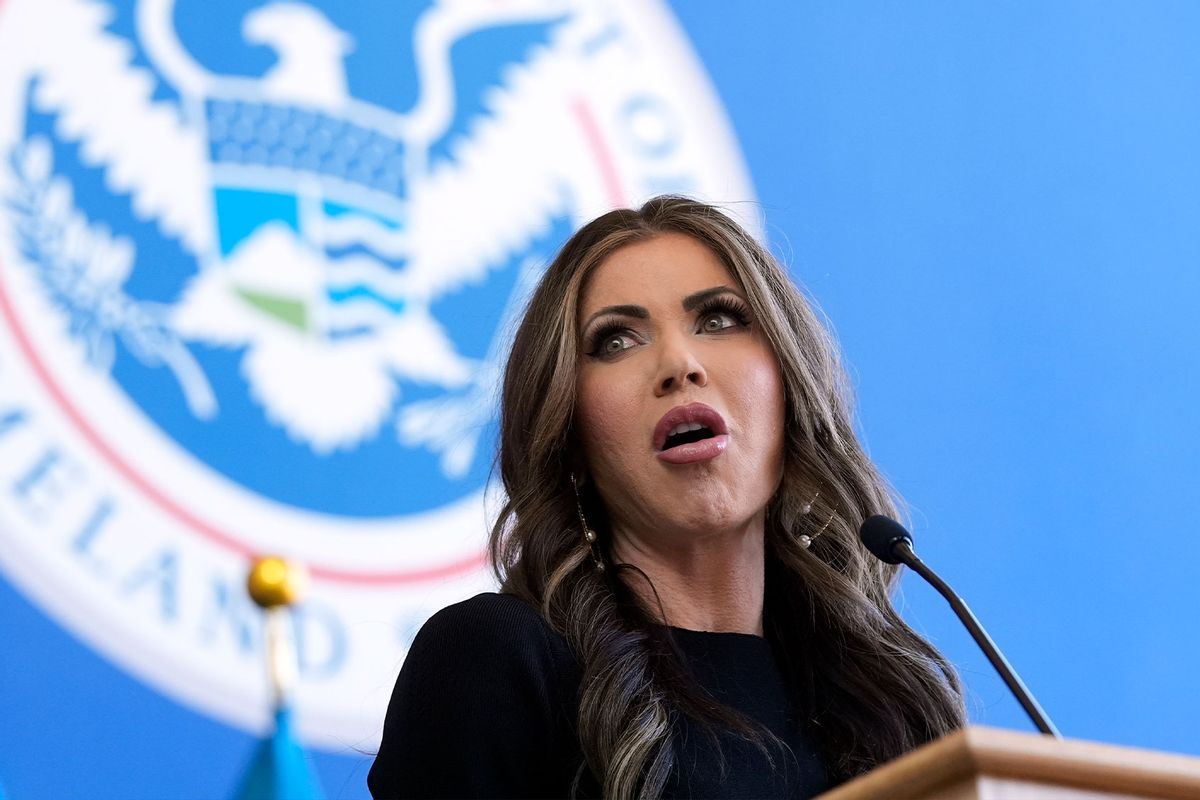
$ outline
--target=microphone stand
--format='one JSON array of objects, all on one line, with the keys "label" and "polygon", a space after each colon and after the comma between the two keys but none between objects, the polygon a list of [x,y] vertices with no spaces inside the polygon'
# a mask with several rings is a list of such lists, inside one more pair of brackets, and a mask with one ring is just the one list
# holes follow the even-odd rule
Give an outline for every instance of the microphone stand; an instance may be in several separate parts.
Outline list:
[{"label": "microphone stand", "polygon": [[916,572],[937,590],[948,602],[954,611],[1041,733],[1059,739],[1061,735],[969,608],[940,577],[917,556],[907,541],[901,539],[894,543],[891,551],[897,558]]}]

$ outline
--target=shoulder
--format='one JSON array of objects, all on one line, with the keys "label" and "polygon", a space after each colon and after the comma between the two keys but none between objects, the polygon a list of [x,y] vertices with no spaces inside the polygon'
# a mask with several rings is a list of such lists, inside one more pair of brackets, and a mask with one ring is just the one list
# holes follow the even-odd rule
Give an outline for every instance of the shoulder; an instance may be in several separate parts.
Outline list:
[{"label": "shoulder", "polygon": [[480,702],[494,707],[509,704],[531,710],[537,708],[548,710],[570,702],[578,688],[579,670],[564,636],[556,632],[535,608],[517,597],[487,592],[445,608],[433,615],[420,630],[407,653],[396,688],[411,695],[451,697],[458,708],[468,709]]},{"label": "shoulder", "polygon": [[469,647],[474,653],[483,648],[511,649],[514,644],[549,645],[554,638],[561,638],[551,627],[538,610],[516,596],[494,593],[482,593],[471,598],[449,606],[435,613],[419,631],[414,647],[418,641],[427,646],[433,644],[450,647]]},{"label": "shoulder", "polygon": [[544,759],[568,737],[571,699],[579,683],[566,640],[555,632],[536,609],[511,595],[483,594],[436,612],[420,630],[404,662],[387,711],[380,750],[368,780],[374,796],[544,796],[547,790],[539,782],[548,777]]},{"label": "shoulder", "polygon": [[545,680],[553,679],[555,673],[571,670],[574,660],[564,637],[553,629],[537,609],[515,596],[493,593],[484,593],[437,611],[421,628],[406,659],[406,667],[432,661],[459,674],[476,668],[494,673],[533,673]]}]

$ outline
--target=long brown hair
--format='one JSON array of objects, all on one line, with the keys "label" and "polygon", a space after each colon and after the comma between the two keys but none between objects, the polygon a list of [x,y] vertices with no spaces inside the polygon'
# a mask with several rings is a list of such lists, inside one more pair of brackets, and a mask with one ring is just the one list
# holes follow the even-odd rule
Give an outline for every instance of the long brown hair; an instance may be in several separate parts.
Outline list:
[{"label": "long brown hair", "polygon": [[[677,196],[654,198],[639,209],[610,211],[582,228],[567,242],[538,285],[517,331],[503,382],[499,466],[507,498],[491,534],[491,557],[503,589],[540,608],[546,620],[566,637],[582,668],[578,730],[586,765],[602,783],[605,797],[660,796],[673,764],[673,721],[679,713],[740,725],[738,716],[706,702],[687,682],[655,622],[667,623],[639,605],[615,568],[597,572],[579,528],[570,473],[582,462],[574,429],[574,404],[580,345],[577,328],[578,304],[590,273],[618,248],[670,231],[689,235],[709,247],[739,283],[780,364],[787,409],[783,482],[767,509],[764,632],[779,654],[795,700],[812,722],[811,730],[834,780],[847,779],[962,725],[964,716],[958,678],[942,656],[903,622],[888,598],[898,570],[871,557],[856,540],[859,524],[871,514],[897,515],[897,501],[853,434],[851,397],[834,341],[816,314],[771,255],[729,217],[712,206]],[[603,503],[593,487],[584,491],[584,508],[605,552],[608,544]]]}]

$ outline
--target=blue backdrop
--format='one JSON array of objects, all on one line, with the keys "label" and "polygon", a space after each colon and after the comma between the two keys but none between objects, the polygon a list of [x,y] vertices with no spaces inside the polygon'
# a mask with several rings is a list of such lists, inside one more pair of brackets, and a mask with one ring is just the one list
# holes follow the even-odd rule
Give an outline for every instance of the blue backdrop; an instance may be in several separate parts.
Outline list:
[{"label": "blue backdrop", "polygon": [[[817,299],[841,338],[859,391],[862,430],[871,453],[911,505],[919,551],[963,593],[1066,735],[1200,754],[1200,696],[1195,689],[1197,585],[1192,573],[1200,547],[1187,521],[1200,498],[1200,429],[1194,421],[1200,335],[1200,50],[1195,45],[1200,6],[1190,2],[816,3],[680,0],[673,5],[731,116],[768,222],[770,242]],[[253,749],[252,737],[197,715],[143,686],[66,634],[12,588],[0,582],[0,614],[6,641],[0,652],[0,779],[10,797],[225,797]],[[936,594],[908,578],[898,599],[909,619],[957,663],[968,685],[971,716],[979,723],[1030,729],[1018,708]],[[314,755],[331,797],[364,797],[368,757],[345,751]]]}]

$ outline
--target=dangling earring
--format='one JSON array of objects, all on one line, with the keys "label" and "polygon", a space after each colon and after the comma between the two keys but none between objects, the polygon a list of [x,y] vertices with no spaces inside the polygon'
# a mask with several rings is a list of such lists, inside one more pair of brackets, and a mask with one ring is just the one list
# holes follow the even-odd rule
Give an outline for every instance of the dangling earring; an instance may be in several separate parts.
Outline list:
[{"label": "dangling earring", "polygon": [[[824,524],[816,533],[811,535],[803,534],[798,537],[799,544],[806,549],[810,548],[814,540],[821,536],[831,523],[835,515],[831,513],[829,517]],[[820,495],[819,489],[814,495],[800,510],[802,515],[807,515],[811,512],[816,501]]]},{"label": "dangling earring", "polygon": [[577,510],[585,544],[589,547],[597,572],[604,572],[605,567],[599,551],[596,532],[588,526],[583,510],[577,481],[573,471],[570,477],[576,500]]},{"label": "dangling earring", "polygon": [[802,534],[799,538],[799,543],[803,548],[808,549],[814,541],[824,533],[831,523],[835,515],[830,513],[830,516],[818,531],[814,534],[810,536],[806,534]]}]

